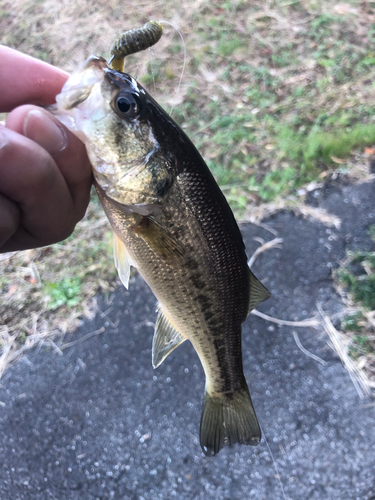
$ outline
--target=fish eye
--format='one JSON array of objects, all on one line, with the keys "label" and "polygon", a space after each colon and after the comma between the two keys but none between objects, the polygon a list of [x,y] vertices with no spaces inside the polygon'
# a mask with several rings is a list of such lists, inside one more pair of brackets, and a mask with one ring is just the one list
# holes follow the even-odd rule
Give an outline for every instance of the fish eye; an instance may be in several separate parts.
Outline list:
[{"label": "fish eye", "polygon": [[134,94],[129,92],[121,92],[115,97],[114,104],[114,108],[117,113],[120,117],[133,118],[137,117],[140,113],[141,109],[140,104],[138,97]]}]

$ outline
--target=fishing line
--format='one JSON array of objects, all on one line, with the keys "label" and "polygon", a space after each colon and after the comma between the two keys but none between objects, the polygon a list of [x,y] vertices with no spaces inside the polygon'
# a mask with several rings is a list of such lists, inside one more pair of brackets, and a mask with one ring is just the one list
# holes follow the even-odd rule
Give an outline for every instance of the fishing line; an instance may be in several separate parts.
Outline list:
[{"label": "fishing line", "polygon": [[270,447],[267,440],[266,436],[262,428],[259,423],[259,425],[263,436],[269,452],[272,459],[273,463],[278,479],[283,496],[284,500],[287,500],[281,479],[277,465]]},{"label": "fishing line", "polygon": [[151,55],[152,53],[152,47],[149,47],[149,51],[150,63],[151,72],[153,81],[154,93],[156,93],[156,90],[155,79],[153,67]]},{"label": "fishing line", "polygon": [[[178,85],[176,92],[177,94],[179,93],[182,80],[185,69],[186,61],[187,57],[186,52],[186,44],[185,44],[183,36],[179,29],[173,24],[171,22],[163,20],[161,20],[157,21],[161,24],[167,24],[169,25],[177,31],[181,39],[183,47],[184,55],[183,67],[181,73]],[[169,114],[171,115],[173,110],[173,106]]]}]

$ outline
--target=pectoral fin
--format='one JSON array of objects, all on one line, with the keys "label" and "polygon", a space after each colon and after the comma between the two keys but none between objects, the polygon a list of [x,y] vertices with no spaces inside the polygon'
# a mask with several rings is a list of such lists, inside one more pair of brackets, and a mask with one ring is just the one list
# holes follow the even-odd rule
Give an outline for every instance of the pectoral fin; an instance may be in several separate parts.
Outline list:
[{"label": "pectoral fin", "polygon": [[186,340],[174,327],[165,315],[159,305],[157,320],[156,321],[152,349],[152,363],[154,368],[157,368],[173,350]]},{"label": "pectoral fin", "polygon": [[170,260],[181,259],[184,253],[184,248],[172,235],[153,218],[148,216],[143,216],[140,222],[136,225],[132,226],[132,230],[137,233],[138,233],[149,246],[157,255],[159,257],[166,261]]},{"label": "pectoral fin", "polygon": [[119,275],[120,279],[124,286],[128,289],[130,273],[130,266],[136,267],[135,263],[131,258],[127,250],[125,245],[115,232],[113,235],[113,242],[114,262]]},{"label": "pectoral fin", "polygon": [[250,298],[248,312],[249,313],[260,303],[266,300],[270,297],[270,293],[249,269],[250,283]]}]

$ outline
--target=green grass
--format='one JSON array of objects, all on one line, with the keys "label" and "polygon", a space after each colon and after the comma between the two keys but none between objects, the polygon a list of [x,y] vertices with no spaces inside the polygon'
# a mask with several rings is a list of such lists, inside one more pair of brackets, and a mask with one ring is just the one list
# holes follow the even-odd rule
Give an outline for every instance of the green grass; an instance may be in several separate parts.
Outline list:
[{"label": "green grass", "polygon": [[[337,275],[339,283],[346,288],[351,295],[354,301],[362,306],[366,310],[370,311],[375,310],[375,252],[369,251],[357,251],[353,253],[349,253],[346,265],[342,268],[338,270]],[[375,226],[370,226],[368,234],[375,243]]]},{"label": "green grass", "polygon": [[[375,310],[375,275],[369,275],[363,274],[357,275],[347,270],[344,270],[339,272],[338,276],[340,283],[348,289],[353,297],[353,300],[358,303],[367,310]],[[375,254],[372,254],[370,257],[375,260]]]},{"label": "green grass", "polygon": [[[228,102],[224,97],[211,104],[209,112],[205,106],[206,122],[214,119],[214,113],[223,115],[206,129],[204,138],[198,138],[198,143],[203,151],[214,151],[215,159],[212,165],[219,182],[228,184],[228,176],[222,179],[220,164],[224,164],[231,173],[233,186],[241,182],[242,193],[256,190],[262,200],[267,201],[288,193],[319,176],[322,170],[335,168],[335,158],[346,160],[353,151],[375,143],[375,110],[370,100],[365,106],[348,87],[341,90],[339,86],[363,78],[371,88],[370,74],[374,74],[372,46],[373,30],[369,34],[365,44],[356,33],[349,19],[342,16],[323,13],[312,18],[300,35],[278,41],[277,46],[271,49],[267,44],[257,44],[257,52],[265,55],[257,65],[246,62],[228,62],[221,78],[229,86],[233,85],[233,92],[241,87],[240,104],[236,109],[228,109]],[[302,84],[293,85],[285,83],[286,77],[302,71],[306,59],[313,69],[310,73],[310,79],[301,79]],[[200,120],[195,114],[200,107],[194,107],[194,121],[189,123],[194,134],[195,122]],[[238,51],[242,47],[237,34],[232,40]],[[220,18],[215,21],[215,28],[226,25]],[[219,45],[227,40],[228,32],[224,30]],[[188,122],[190,109],[186,107],[183,119]],[[247,87],[238,84],[248,81]]]},{"label": "green grass", "polygon": [[221,38],[218,43],[216,48],[217,52],[217,54],[223,57],[227,57],[231,55],[238,49],[245,46],[245,42],[238,37],[233,35],[231,36],[226,38],[222,37]]},{"label": "green grass", "polygon": [[[375,354],[375,347],[373,325],[366,320],[366,313],[375,310],[375,252],[371,251],[358,251],[349,254],[345,265],[336,272],[336,278],[341,287],[343,287],[353,302],[359,310],[343,318],[342,327],[351,337],[351,345],[348,353],[355,359],[371,354]],[[368,234],[375,244],[375,226],[370,226]]]},{"label": "green grass", "polygon": [[79,304],[81,292],[81,283],[79,278],[73,278],[69,277],[53,283],[46,281],[43,285],[44,293],[46,296],[47,308],[53,310],[64,305],[71,307]]},{"label": "green grass", "polygon": [[[195,82],[188,86],[184,103],[173,111],[175,119],[182,124],[209,163],[220,185],[231,186],[235,192],[229,202],[237,213],[241,213],[242,200],[240,204],[235,201],[239,196],[252,199],[251,194],[256,192],[260,201],[270,201],[277,197],[291,193],[304,184],[318,178],[322,171],[337,168],[337,159],[345,164],[353,152],[361,152],[364,147],[375,144],[375,108],[373,104],[375,67],[374,54],[375,29],[369,25],[365,38],[358,33],[350,17],[324,11],[306,18],[294,35],[273,31],[273,20],[266,15],[234,33],[227,16],[228,9],[222,5],[209,20],[202,35],[202,46],[206,47],[203,54],[198,46],[199,62],[193,63],[198,67],[202,62],[217,75],[215,82],[198,88]],[[279,14],[300,21],[295,4],[280,10]],[[238,13],[247,10],[242,3],[231,7]],[[251,38],[255,32],[260,35],[257,39]],[[303,7],[308,9],[308,3],[303,2]]]},{"label": "green grass", "polygon": [[375,353],[375,350],[373,345],[369,339],[366,335],[354,335],[352,338],[352,343],[349,348],[349,354],[355,361],[361,356],[367,356]]},{"label": "green grass", "polygon": [[[205,129],[205,136],[197,136],[196,144],[203,149],[208,142],[215,143],[216,149],[210,156],[214,159],[208,162],[220,185],[241,185],[241,189],[249,192],[256,190],[263,201],[272,201],[276,196],[284,195],[317,178],[321,170],[335,167],[337,159],[344,159],[348,157],[352,151],[375,143],[375,124],[355,124],[346,127],[348,119],[338,116],[336,122],[344,125],[332,126],[332,119],[326,124],[318,123],[308,129],[290,124],[285,124],[270,115],[263,115],[262,123],[252,114],[237,113],[236,115],[220,117]],[[269,152],[259,151],[253,147],[257,142],[260,134],[271,136]],[[263,172],[261,167],[267,161],[268,157],[277,158],[280,164],[270,171]],[[261,123],[264,127],[262,131],[258,132]]]},{"label": "green grass", "polygon": [[363,323],[365,320],[362,313],[360,312],[356,312],[356,313],[349,315],[345,316],[343,319],[342,323],[342,327],[344,331],[357,332],[361,332],[363,327]]}]

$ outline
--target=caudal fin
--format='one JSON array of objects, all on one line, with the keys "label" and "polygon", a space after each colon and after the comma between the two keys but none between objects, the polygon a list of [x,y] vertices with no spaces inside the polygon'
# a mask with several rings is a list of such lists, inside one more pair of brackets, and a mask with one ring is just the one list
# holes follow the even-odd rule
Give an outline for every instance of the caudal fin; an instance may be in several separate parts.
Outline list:
[{"label": "caudal fin", "polygon": [[211,396],[206,392],[203,407],[200,431],[200,442],[203,452],[208,456],[215,456],[224,446],[236,443],[256,446],[260,442],[261,436],[261,431],[255,413],[247,386],[246,387],[231,394],[225,393],[219,395]]}]

